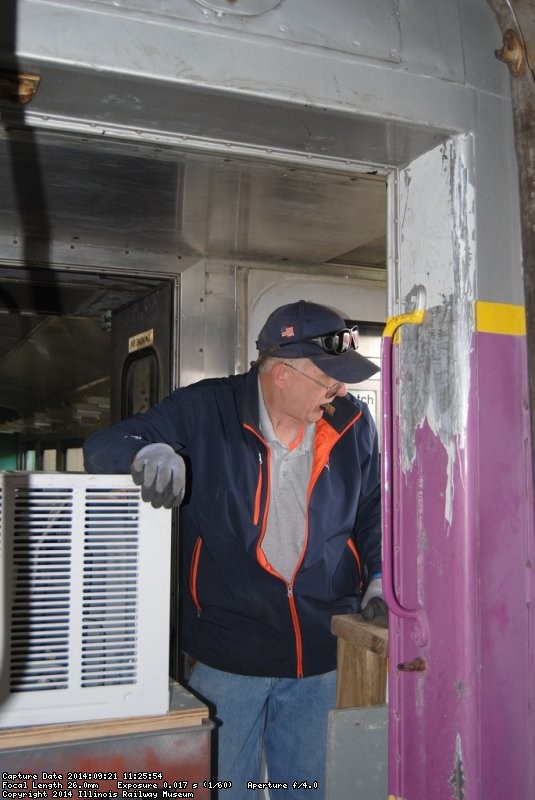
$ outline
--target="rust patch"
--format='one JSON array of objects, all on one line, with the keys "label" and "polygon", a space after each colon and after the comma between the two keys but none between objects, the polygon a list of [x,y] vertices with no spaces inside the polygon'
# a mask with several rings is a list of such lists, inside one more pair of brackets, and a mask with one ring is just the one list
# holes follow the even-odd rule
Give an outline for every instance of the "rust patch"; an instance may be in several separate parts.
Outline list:
[{"label": "rust patch", "polygon": [[504,62],[508,67],[510,72],[513,77],[520,77],[524,74],[526,67],[526,53],[522,41],[514,29],[507,29],[503,35],[503,48],[495,51],[496,58]]},{"label": "rust patch", "polygon": [[11,73],[2,71],[0,74],[0,100],[21,105],[26,105],[35,97],[40,83],[40,76],[32,74],[20,73]]},{"label": "rust patch", "polygon": [[404,672],[420,672],[425,671],[427,666],[425,660],[419,656],[408,662],[402,662],[397,665],[397,670]]}]

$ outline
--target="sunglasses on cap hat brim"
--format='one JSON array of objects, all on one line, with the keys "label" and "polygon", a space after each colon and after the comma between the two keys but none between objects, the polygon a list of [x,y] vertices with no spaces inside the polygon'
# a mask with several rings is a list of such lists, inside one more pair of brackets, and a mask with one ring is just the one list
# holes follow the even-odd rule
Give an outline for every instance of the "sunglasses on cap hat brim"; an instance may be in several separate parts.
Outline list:
[{"label": "sunglasses on cap hat brim", "polygon": [[333,355],[346,353],[350,350],[358,350],[359,338],[358,326],[355,326],[324,334],[314,337],[309,337],[279,344],[278,347],[286,347],[291,345],[307,343],[316,344],[320,346],[326,354]]},{"label": "sunglasses on cap hat brim", "polygon": [[351,350],[357,350],[359,343],[359,335],[358,326],[356,325],[350,328],[344,328],[315,336],[288,340],[290,341],[275,342],[262,351],[260,340],[256,343],[261,355],[264,357],[273,353],[280,348],[287,348],[297,345],[305,345],[309,344],[318,345],[326,353],[330,355],[344,354]]}]

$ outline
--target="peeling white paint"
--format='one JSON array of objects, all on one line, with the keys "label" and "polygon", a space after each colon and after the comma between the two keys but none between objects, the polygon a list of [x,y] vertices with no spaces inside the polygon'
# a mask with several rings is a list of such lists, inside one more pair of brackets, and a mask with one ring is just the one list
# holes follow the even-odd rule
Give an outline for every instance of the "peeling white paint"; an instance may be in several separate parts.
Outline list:
[{"label": "peeling white paint", "polygon": [[415,433],[426,421],[445,449],[448,461],[444,505],[445,519],[451,523],[454,491],[454,466],[465,445],[470,383],[470,344],[473,325],[475,254],[474,184],[472,162],[472,141],[470,135],[452,139],[419,158],[402,172],[399,187],[399,220],[400,292],[405,304],[396,313],[411,311],[408,304],[416,285],[424,285],[427,299],[425,320],[420,326],[404,326],[400,346],[400,376],[402,389],[400,404],[402,443],[401,463],[404,473],[409,471],[416,456]]},{"label": "peeling white paint", "polygon": [[451,777],[449,781],[452,787],[453,787],[455,800],[464,800],[465,796],[465,790],[464,792],[465,783],[464,766],[460,734],[457,734],[455,741],[454,763]]}]

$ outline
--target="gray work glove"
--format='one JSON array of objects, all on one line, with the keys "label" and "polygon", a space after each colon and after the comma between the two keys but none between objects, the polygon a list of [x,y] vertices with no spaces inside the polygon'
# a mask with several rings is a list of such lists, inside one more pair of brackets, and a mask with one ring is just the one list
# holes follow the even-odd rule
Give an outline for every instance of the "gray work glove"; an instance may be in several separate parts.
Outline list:
[{"label": "gray work glove", "polygon": [[361,604],[361,613],[363,618],[368,622],[372,622],[376,624],[386,624],[387,620],[387,607],[383,597],[382,584],[382,577],[376,577],[371,580],[366,591]]},{"label": "gray work glove", "polygon": [[170,508],[181,503],[184,497],[186,476],[185,463],[182,457],[176,453],[170,445],[158,443],[148,445],[139,450],[132,463],[131,472],[135,484],[141,486],[141,494],[143,501],[148,502],[155,508],[165,507]]}]

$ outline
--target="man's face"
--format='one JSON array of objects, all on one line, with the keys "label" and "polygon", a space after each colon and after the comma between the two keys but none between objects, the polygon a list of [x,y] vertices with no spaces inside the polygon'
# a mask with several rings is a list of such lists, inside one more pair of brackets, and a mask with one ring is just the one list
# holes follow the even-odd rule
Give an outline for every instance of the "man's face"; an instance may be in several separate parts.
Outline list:
[{"label": "man's face", "polygon": [[325,406],[337,396],[345,396],[348,390],[346,384],[335,380],[322,371],[306,358],[296,360],[288,360],[281,365],[281,369],[286,370],[284,389],[282,393],[282,400],[285,411],[289,416],[302,423],[309,424],[316,422],[323,416]]}]

